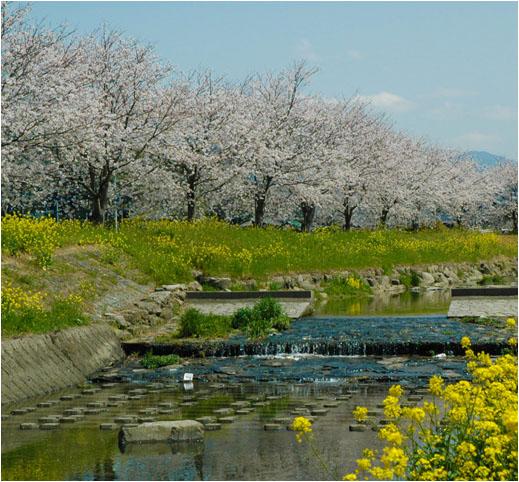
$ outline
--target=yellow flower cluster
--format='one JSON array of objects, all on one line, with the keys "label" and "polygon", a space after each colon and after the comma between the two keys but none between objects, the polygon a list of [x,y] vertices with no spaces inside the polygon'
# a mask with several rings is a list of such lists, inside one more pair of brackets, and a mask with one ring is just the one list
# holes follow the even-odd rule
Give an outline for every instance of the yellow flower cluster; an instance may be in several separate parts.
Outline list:
[{"label": "yellow flower cluster", "polygon": [[362,286],[362,282],[360,279],[353,277],[355,276],[350,275],[347,280],[347,285],[352,288],[355,289],[360,289]]},{"label": "yellow flower cluster", "polygon": [[50,218],[41,218],[37,219],[26,216],[14,215],[7,215],[2,218],[1,224],[2,228],[2,248],[3,252],[9,255],[14,255],[20,253],[26,253],[35,257],[39,265],[45,269],[51,264],[54,251],[58,245],[58,225],[54,219]]},{"label": "yellow flower cluster", "polygon": [[8,283],[4,283],[1,290],[1,308],[3,315],[10,311],[16,311],[29,309],[30,310],[42,310],[43,308],[42,301],[43,297],[42,293],[28,293],[17,287],[13,287]]},{"label": "yellow flower cluster", "polygon": [[[357,470],[346,475],[343,480],[355,480],[361,476],[384,480],[404,478],[410,480],[517,480],[518,456],[517,438],[518,432],[517,405],[517,357],[509,354],[504,355],[494,360],[486,353],[473,354],[469,337],[460,340],[465,352],[470,379],[447,385],[440,376],[433,376],[429,381],[429,390],[433,398],[416,407],[403,407],[400,401],[403,391],[399,385],[391,387],[384,403],[384,415],[393,421],[379,429],[379,437],[387,443],[378,459],[373,451],[357,461]],[[360,406],[353,411],[355,418],[364,412]]]},{"label": "yellow flower cluster", "polygon": [[353,415],[356,421],[361,423],[366,421],[368,417],[368,409],[365,407],[357,406],[353,412]]},{"label": "yellow flower cluster", "polygon": [[304,437],[312,433],[312,422],[305,417],[301,416],[295,418],[292,423],[290,427],[292,430],[296,432],[296,439],[298,443],[301,443]]}]

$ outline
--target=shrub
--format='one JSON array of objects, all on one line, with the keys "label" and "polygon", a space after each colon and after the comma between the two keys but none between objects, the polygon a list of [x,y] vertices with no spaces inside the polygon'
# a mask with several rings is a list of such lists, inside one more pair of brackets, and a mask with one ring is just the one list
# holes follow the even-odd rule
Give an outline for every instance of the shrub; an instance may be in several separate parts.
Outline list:
[{"label": "shrub", "polygon": [[254,316],[250,322],[246,325],[245,330],[247,337],[252,339],[256,339],[261,338],[267,335],[273,327],[272,324],[272,320],[270,319]]},{"label": "shrub", "polygon": [[282,307],[278,301],[269,297],[264,298],[256,302],[253,308],[254,316],[256,318],[261,318],[271,320],[280,316],[284,313]]},{"label": "shrub", "polygon": [[482,279],[478,282],[478,284],[483,285],[497,285],[502,284],[504,283],[504,279],[502,276],[498,275],[484,275]]},{"label": "shrub", "polygon": [[216,315],[212,314],[204,314],[194,308],[190,308],[182,314],[180,321],[180,337],[218,337],[228,335],[232,328],[231,318],[227,316]]},{"label": "shrub", "polygon": [[290,319],[286,314],[282,314],[272,320],[272,324],[273,328],[279,331],[283,331],[288,329],[289,328],[290,328],[291,321]]},{"label": "shrub", "polygon": [[417,287],[418,287],[420,283],[420,279],[418,274],[416,271],[412,270],[410,274],[402,273],[400,276],[400,281],[406,288]]},{"label": "shrub", "polygon": [[154,369],[165,366],[177,364],[182,360],[178,355],[174,354],[166,355],[153,355],[151,351],[150,351],[145,354],[145,356],[140,360],[140,364],[145,368],[150,369]]},{"label": "shrub", "polygon": [[253,319],[254,315],[252,308],[244,307],[237,310],[234,314],[232,318],[232,327],[236,329],[242,329],[246,327]]}]

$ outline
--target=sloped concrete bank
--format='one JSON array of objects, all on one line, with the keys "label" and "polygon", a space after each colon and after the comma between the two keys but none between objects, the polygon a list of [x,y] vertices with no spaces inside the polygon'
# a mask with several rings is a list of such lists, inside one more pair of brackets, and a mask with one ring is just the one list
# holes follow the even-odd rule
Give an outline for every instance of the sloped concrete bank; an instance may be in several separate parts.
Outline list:
[{"label": "sloped concrete bank", "polygon": [[88,326],[73,328],[53,333],[3,340],[1,345],[2,373],[1,385],[2,389],[2,405],[41,395],[84,382],[89,375],[102,368],[122,360],[124,356],[119,340],[111,327],[106,324],[100,323]]}]

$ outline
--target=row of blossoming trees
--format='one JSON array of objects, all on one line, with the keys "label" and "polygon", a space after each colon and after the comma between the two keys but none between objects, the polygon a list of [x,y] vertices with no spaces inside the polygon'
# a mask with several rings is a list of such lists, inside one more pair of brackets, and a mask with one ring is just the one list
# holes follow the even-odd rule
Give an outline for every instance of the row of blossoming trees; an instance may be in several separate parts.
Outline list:
[{"label": "row of blossoming trees", "polygon": [[55,206],[65,216],[86,217],[101,223],[115,211],[152,217],[172,216],[190,219],[211,213],[233,220],[250,220],[257,225],[299,217],[306,231],[316,224],[336,222],[346,227],[381,225],[415,227],[436,223],[440,218],[467,225],[516,226],[517,198],[516,164],[507,163],[485,170],[453,151],[443,149],[397,131],[383,115],[377,114],[358,98],[331,100],[306,93],[315,70],[300,62],[278,73],[253,74],[241,83],[233,83],[208,71],[180,75],[158,58],[153,48],[103,28],[87,36],[74,36],[63,28],[53,29],[29,24],[26,10],[3,5],[2,18],[2,170],[3,211],[30,212]]}]

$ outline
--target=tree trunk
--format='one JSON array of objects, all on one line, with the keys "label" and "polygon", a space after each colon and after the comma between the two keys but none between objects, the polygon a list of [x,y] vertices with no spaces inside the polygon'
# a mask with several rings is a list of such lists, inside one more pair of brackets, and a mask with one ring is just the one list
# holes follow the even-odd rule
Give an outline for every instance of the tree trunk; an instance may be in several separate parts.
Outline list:
[{"label": "tree trunk", "polygon": [[315,218],[316,208],[315,204],[301,203],[300,207],[302,211],[303,217],[303,221],[301,229],[304,232],[310,232]]},{"label": "tree trunk", "polygon": [[386,226],[388,216],[390,208],[385,208],[387,207],[383,208],[380,217],[380,225],[385,226]]},{"label": "tree trunk", "polygon": [[255,226],[259,227],[263,226],[263,222],[265,210],[266,198],[264,194],[257,194],[255,198],[255,205],[254,222]]},{"label": "tree trunk", "polygon": [[187,200],[187,220],[191,221],[195,218],[196,204],[196,194],[195,190],[196,186],[196,172],[188,177],[188,185],[189,189],[186,196]]},{"label": "tree trunk", "polygon": [[354,211],[355,210],[357,206],[351,206],[350,208],[349,201],[346,199],[343,204],[344,208],[343,214],[344,218],[343,230],[348,231],[351,229],[352,225],[352,219]]},{"label": "tree trunk", "polygon": [[91,202],[91,221],[96,224],[103,224],[105,220],[106,211],[108,202],[108,189],[109,185],[108,181],[104,181],[106,182],[102,182],[100,187],[96,194],[92,197]]}]

